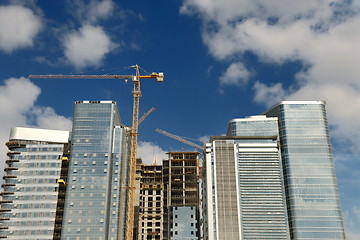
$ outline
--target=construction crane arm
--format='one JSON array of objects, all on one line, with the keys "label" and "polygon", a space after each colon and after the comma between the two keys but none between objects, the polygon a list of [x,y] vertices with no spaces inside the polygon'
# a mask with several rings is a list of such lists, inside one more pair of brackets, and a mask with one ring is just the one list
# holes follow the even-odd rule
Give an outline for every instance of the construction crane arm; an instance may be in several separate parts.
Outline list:
[{"label": "construction crane arm", "polygon": [[157,110],[153,107],[150,109],[143,115],[142,116],[139,120],[138,124],[141,124],[149,114],[155,110]]},{"label": "construction crane arm", "polygon": [[204,151],[204,147],[187,140],[179,136],[172,134],[160,129],[156,129],[157,132],[174,139],[189,145]]},{"label": "construction crane arm", "polygon": [[164,77],[164,74],[160,72],[161,73],[153,73],[150,75],[141,75],[137,76],[131,75],[73,75],[55,74],[35,75],[29,75],[28,78],[49,79],[131,79],[135,81],[142,79],[150,79],[155,78],[158,82],[162,82]]},{"label": "construction crane arm", "polygon": [[47,74],[43,75],[29,75],[28,78],[40,78],[45,79],[43,78],[52,79],[131,79],[135,76],[131,75],[72,75],[54,74]]}]

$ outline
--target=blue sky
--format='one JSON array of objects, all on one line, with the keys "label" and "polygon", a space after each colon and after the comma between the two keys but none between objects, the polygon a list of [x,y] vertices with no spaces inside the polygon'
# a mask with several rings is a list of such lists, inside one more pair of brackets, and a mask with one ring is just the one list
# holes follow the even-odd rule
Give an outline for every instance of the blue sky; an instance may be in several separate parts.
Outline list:
[{"label": "blue sky", "polygon": [[326,100],[341,199],[349,239],[360,239],[360,165],[359,161],[360,117],[360,18],[360,0],[312,0],[293,1],[290,5],[288,0],[223,0],[156,0],[152,1],[74,0],[59,1],[55,0],[11,0],[0,3],[0,136],[2,157],[6,151],[3,143],[7,140],[10,127],[27,126],[60,129],[70,129],[74,100],[112,100],[117,101],[123,123],[130,126],[132,106],[132,83],[119,80],[65,80],[27,79],[28,74],[134,74],[130,66],[137,63],[148,72],[165,72],[165,83],[158,83],[151,79],[142,81],[141,114],[152,107],[156,108],[140,126],[140,154],[150,161],[155,154],[159,160],[165,151],[193,148],[154,132],[157,127],[175,134],[196,139],[207,139],[209,135],[224,135],[229,119],[259,114],[280,100]]}]

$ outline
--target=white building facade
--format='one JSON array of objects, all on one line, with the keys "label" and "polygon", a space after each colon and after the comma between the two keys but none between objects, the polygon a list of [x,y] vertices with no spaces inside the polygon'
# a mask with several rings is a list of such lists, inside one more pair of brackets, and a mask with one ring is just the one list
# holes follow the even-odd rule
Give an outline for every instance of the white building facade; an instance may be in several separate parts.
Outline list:
[{"label": "white building facade", "polygon": [[[289,234],[287,222],[285,194],[283,189],[281,160],[277,132],[277,119],[258,116],[253,118],[237,119],[230,121],[229,133],[236,133],[236,136],[227,136],[211,137],[210,142],[206,146],[203,170],[203,208],[204,240],[273,239],[289,239]],[[265,131],[260,130],[266,127],[271,127]]]},{"label": "white building facade", "polygon": [[67,160],[69,132],[67,131],[27,128],[13,128],[11,130],[9,142],[6,144],[9,150],[7,156],[4,178],[4,182],[2,185],[3,190],[0,194],[2,196],[0,214],[0,237],[8,239],[59,239],[59,235],[61,228],[61,220],[58,222],[60,211],[58,211],[58,207],[64,194],[63,175],[62,168],[63,162]]}]

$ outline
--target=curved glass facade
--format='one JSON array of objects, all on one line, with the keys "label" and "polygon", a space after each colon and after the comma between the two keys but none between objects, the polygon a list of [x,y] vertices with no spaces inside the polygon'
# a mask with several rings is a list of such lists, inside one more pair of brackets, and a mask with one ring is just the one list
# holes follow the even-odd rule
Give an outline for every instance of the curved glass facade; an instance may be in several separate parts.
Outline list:
[{"label": "curved glass facade", "polygon": [[41,133],[52,135],[54,132],[69,133],[65,131],[23,128],[15,128],[11,131],[17,131],[17,137],[31,135],[33,134],[34,139],[11,139],[7,144],[9,150],[5,168],[4,181],[2,185],[3,190],[0,194],[2,196],[0,214],[0,238],[13,239],[24,239],[28,240],[33,239],[57,239],[62,224],[58,222],[57,215],[59,196],[65,194],[63,190],[59,179],[62,179],[62,161],[64,154],[67,154],[67,146],[68,136],[63,139],[57,139],[57,142],[47,142],[45,137],[40,141],[36,138],[36,134]]},{"label": "curved glass facade", "polygon": [[345,239],[342,216],[333,160],[332,155],[324,102],[312,101],[314,102],[282,102],[265,113],[268,116],[279,118],[279,132],[283,165],[288,212],[291,237],[293,239]]}]

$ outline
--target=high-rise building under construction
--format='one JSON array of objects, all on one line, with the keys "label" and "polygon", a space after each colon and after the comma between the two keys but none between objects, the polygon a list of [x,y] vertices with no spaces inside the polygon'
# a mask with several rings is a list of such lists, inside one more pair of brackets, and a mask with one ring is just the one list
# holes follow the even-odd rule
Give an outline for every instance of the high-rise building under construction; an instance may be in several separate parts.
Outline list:
[{"label": "high-rise building under construction", "polygon": [[182,239],[186,240],[196,240],[200,238],[199,226],[200,222],[199,215],[198,169],[199,157],[199,152],[168,152],[168,159],[163,160],[163,170],[165,218],[164,231],[164,235],[166,239],[171,239],[178,240]]},{"label": "high-rise building under construction", "polygon": [[150,165],[145,165],[141,164],[141,174],[139,188],[137,189],[139,196],[139,208],[137,220],[138,224],[138,228],[137,233],[133,233],[138,235],[136,239],[142,240],[153,239],[164,239],[163,233],[164,215],[164,197],[163,199],[164,192],[162,172],[163,166],[154,164]]}]

